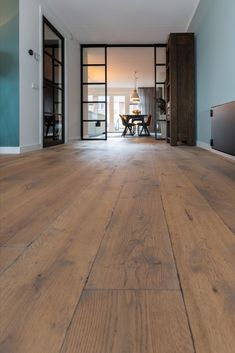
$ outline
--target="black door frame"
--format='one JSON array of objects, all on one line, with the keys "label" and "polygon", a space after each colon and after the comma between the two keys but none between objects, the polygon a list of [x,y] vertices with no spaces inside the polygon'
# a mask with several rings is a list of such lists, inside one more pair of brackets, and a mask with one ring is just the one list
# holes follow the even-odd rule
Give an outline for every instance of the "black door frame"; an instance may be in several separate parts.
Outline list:
[{"label": "black door frame", "polygon": [[[43,90],[42,94],[43,98],[43,119],[42,123],[43,125],[42,134],[43,148],[47,147],[51,147],[57,145],[66,143],[65,142],[65,61],[64,63],[65,57],[64,48],[65,48],[63,35],[55,28],[45,16],[43,16],[43,38],[43,60],[43,66],[42,64],[43,70]],[[45,23],[61,40],[61,61],[54,57],[52,57],[53,63],[54,61],[59,62],[57,63],[61,65],[61,72],[62,78],[61,87],[57,87],[51,83],[51,86],[55,89],[59,89],[61,92],[61,101],[62,107],[60,116],[62,117],[62,139],[57,141],[56,140],[51,144],[47,144],[45,143],[44,134],[44,115],[45,111],[44,92],[44,88],[46,84],[46,82],[48,82],[45,77],[45,66],[44,57],[45,49],[44,51],[45,35]],[[53,92],[53,111],[54,109],[54,90]],[[54,110],[52,115],[58,115],[58,113],[56,114]],[[54,76],[54,72],[53,70],[53,74]]]},{"label": "black door frame", "polygon": [[[162,63],[157,64],[156,59],[156,55],[157,49],[158,47],[162,47],[166,48],[168,44],[158,43],[156,44],[82,44],[81,47],[81,139],[84,140],[90,140],[88,141],[95,140],[100,140],[102,139],[94,138],[84,138],[83,133],[83,122],[87,120],[83,118],[83,105],[84,101],[83,100],[83,66],[84,68],[83,59],[83,49],[86,48],[105,48],[105,103],[105,139],[103,140],[107,140],[107,48],[118,47],[131,48],[135,47],[144,48],[150,47],[154,49],[154,72],[155,92],[155,96],[156,94],[156,89],[159,84],[165,85],[165,82],[157,82],[156,77],[157,70],[157,66],[166,66],[166,64],[160,64]],[[156,120],[154,123],[155,135],[155,139],[161,140],[165,140],[165,138],[160,138],[162,139],[157,138]],[[155,102],[156,100],[156,96],[155,97]],[[91,66],[95,66],[97,65],[93,65]],[[99,102],[102,103],[104,102]]]},{"label": "black door frame", "polygon": [[[102,140],[107,140],[107,45],[97,44],[98,45],[93,44],[89,45],[83,44],[85,45],[81,45],[81,139],[84,140]],[[97,85],[98,84],[104,84],[105,86],[105,100],[103,101],[94,101],[90,102],[86,101],[83,100],[83,89],[84,85],[89,85],[89,83],[85,82],[83,82],[83,68],[87,66],[104,66],[105,68],[105,82],[103,83],[91,83],[91,85],[93,84]],[[87,119],[83,119],[83,106],[84,102],[85,104],[92,103],[104,103],[105,105],[105,120],[93,120],[93,122],[105,122],[105,135],[104,139],[96,138],[84,138],[83,133],[83,122],[87,122],[91,121]],[[87,48],[104,48],[105,52],[105,60],[104,64],[84,64],[83,61],[83,50]]]}]

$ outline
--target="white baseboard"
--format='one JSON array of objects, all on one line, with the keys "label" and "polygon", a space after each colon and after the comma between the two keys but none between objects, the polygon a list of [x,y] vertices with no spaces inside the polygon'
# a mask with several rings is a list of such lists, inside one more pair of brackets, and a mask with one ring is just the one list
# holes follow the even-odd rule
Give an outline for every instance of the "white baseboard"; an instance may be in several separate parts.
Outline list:
[{"label": "white baseboard", "polygon": [[0,147],[0,154],[19,154],[20,152],[20,147]]},{"label": "white baseboard", "polygon": [[40,149],[43,147],[39,144],[35,144],[37,145],[29,145],[17,147],[0,147],[0,154],[18,154],[28,152],[35,151]]},{"label": "white baseboard", "polygon": [[42,148],[41,144],[34,144],[36,145],[31,145],[21,146],[20,149],[20,153],[24,153],[33,151],[40,150]]},{"label": "white baseboard", "polygon": [[68,138],[68,142],[72,142],[78,140],[78,141],[82,139],[78,136],[74,136],[76,137],[70,137]]},{"label": "white baseboard", "polygon": [[202,148],[219,155],[223,157],[225,157],[235,161],[235,157],[229,154],[222,152],[216,150],[211,148],[210,144],[200,141],[197,141],[197,147],[198,147]]}]

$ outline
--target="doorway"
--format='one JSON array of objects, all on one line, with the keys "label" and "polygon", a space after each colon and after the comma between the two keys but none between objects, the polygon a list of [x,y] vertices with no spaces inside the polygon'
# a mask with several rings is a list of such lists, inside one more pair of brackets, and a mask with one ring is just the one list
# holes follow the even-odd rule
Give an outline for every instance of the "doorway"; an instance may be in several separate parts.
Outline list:
[{"label": "doorway", "polygon": [[48,147],[64,143],[64,132],[65,128],[64,109],[64,38],[52,24],[43,16],[43,147]]},{"label": "doorway", "polygon": [[[151,127],[151,135],[158,139],[166,139],[166,106],[165,102],[166,90],[165,82],[166,78],[166,44],[155,44],[153,45],[81,45],[81,90],[82,94],[81,127],[81,136],[83,140],[105,140],[113,135],[116,136],[121,136],[123,129],[122,122],[120,118],[120,114],[131,114],[136,111],[140,111],[146,117],[151,114],[152,118]],[[138,90],[140,100],[137,105],[130,101],[130,95],[133,90],[134,82],[133,73],[138,70],[139,81]]]}]

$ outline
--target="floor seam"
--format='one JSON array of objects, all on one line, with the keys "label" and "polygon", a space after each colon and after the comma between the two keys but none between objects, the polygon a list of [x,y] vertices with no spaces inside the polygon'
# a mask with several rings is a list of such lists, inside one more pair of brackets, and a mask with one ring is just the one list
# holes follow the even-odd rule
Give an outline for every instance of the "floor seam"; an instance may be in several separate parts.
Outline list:
[{"label": "floor seam", "polygon": [[[102,244],[106,234],[109,226],[111,222],[117,204],[120,198],[120,196],[124,186],[124,181],[121,185],[120,190],[111,212],[110,216],[106,225],[104,229],[104,232],[101,240],[99,245],[95,256],[93,260],[88,274],[85,281],[79,297],[77,302],[74,308],[74,310],[72,314],[71,319],[66,330],[65,329],[65,334],[60,348],[58,352],[59,353],[61,353],[68,333],[76,313],[78,307],[80,303],[83,293],[86,289],[85,288],[87,284],[88,280],[92,270]],[[113,171],[112,175],[116,169],[115,167]]]},{"label": "floor seam", "polygon": [[[5,272],[13,266],[34,243],[34,242],[38,240],[54,222],[70,207],[75,204],[78,200],[78,198],[75,199],[77,200],[75,200],[71,203],[68,202],[54,218],[46,225],[45,226],[32,240],[23,247],[22,248],[23,251],[6,267],[2,270],[0,272],[0,276],[4,275]],[[80,193],[79,191],[79,196],[80,196],[89,188],[92,183],[94,183],[94,180],[90,180],[86,186],[85,184],[83,188]],[[1,247],[5,247],[10,246],[6,243],[1,246]],[[17,235],[14,235],[11,239]]]},{"label": "floor seam", "polygon": [[180,292],[181,290],[180,288],[176,289],[164,289],[146,288],[111,288],[85,288],[83,291],[83,292],[88,291],[93,292],[98,291],[96,292],[109,291],[141,291],[162,292]]},{"label": "floor seam", "polygon": [[197,353],[196,348],[195,339],[193,335],[193,331],[191,325],[189,315],[187,309],[185,298],[182,285],[179,271],[176,258],[174,251],[173,242],[171,236],[171,234],[167,220],[166,213],[162,196],[161,187],[160,189],[160,196],[163,208],[165,219],[168,231],[170,241],[172,250],[172,252],[175,264],[180,290],[182,297],[184,307],[186,316],[186,318],[188,325],[194,353]]}]

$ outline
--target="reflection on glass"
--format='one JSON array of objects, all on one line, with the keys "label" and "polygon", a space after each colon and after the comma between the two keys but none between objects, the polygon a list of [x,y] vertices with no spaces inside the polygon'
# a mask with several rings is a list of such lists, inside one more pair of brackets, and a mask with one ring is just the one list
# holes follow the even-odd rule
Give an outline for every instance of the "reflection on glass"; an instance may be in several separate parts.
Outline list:
[{"label": "reflection on glass", "polygon": [[50,113],[52,114],[54,110],[53,101],[53,91],[54,91],[53,87],[49,86],[45,86],[43,91],[44,95],[44,112],[46,113]]},{"label": "reflection on glass", "polygon": [[51,138],[55,141],[58,140],[62,140],[62,117],[58,115],[56,115],[44,114],[44,138]]},{"label": "reflection on glass", "polygon": [[105,64],[105,48],[84,48],[83,51],[83,64]]},{"label": "reflection on glass", "polygon": [[105,139],[105,122],[99,121],[94,121],[85,122],[84,120],[83,125],[83,137],[86,138],[93,139]]},{"label": "reflection on glass", "polygon": [[165,92],[165,88],[164,84],[158,84],[156,87],[156,128],[156,135],[157,139],[165,139],[166,137],[166,109]]},{"label": "reflection on glass", "polygon": [[56,48],[55,46],[54,51],[54,53],[53,54],[57,60],[61,62],[62,60],[62,55],[61,44],[61,40],[58,40],[57,43],[58,47]]},{"label": "reflection on glass", "polygon": [[83,103],[83,114],[84,120],[105,120],[105,103]]},{"label": "reflection on glass", "polygon": [[156,50],[156,64],[165,64],[166,62],[166,48],[164,47],[157,47]]},{"label": "reflection on glass", "polygon": [[164,66],[157,66],[156,69],[156,82],[165,82],[166,78],[166,67]]},{"label": "reflection on glass", "polygon": [[54,99],[55,109],[55,113],[60,114],[64,113],[62,111],[62,91],[58,89],[54,89]]},{"label": "reflection on glass", "polygon": [[61,62],[63,58],[63,38],[58,35],[48,24],[44,22],[44,38],[43,42],[44,56],[44,71],[43,94],[44,124],[43,128],[44,136],[43,142],[44,146],[51,146],[63,142],[63,63]]},{"label": "reflection on glass", "polygon": [[101,83],[105,82],[105,67],[93,66],[87,66],[89,67],[84,66],[83,69],[83,82],[86,83]]},{"label": "reflection on glass", "polygon": [[50,54],[57,59],[57,60],[62,61],[62,41],[57,35],[54,31],[52,31],[47,24],[44,24],[44,47],[46,52]]},{"label": "reflection on glass", "polygon": [[85,85],[84,83],[83,88],[83,101],[104,101],[105,99],[105,84],[103,85]]},{"label": "reflection on glass", "polygon": [[157,98],[161,98],[165,99],[165,85],[163,84],[157,84],[156,87],[156,96]]},{"label": "reflection on glass", "polygon": [[157,121],[156,126],[156,130],[157,138],[160,139],[165,139],[166,137],[166,121]]},{"label": "reflection on glass", "polygon": [[45,52],[52,56],[53,55],[53,51],[51,47],[45,47]]},{"label": "reflection on glass", "polygon": [[125,96],[114,96],[113,99],[113,118],[112,120],[112,116],[110,120],[109,131],[114,132],[122,131],[123,129],[122,123],[121,121],[120,114],[125,114]]},{"label": "reflection on glass", "polygon": [[59,88],[62,84],[62,66],[60,64],[56,64],[54,68],[54,81],[57,85],[58,83]]},{"label": "reflection on glass", "polygon": [[49,80],[52,81],[53,79],[53,62],[51,57],[46,54],[44,54],[44,77]]}]

